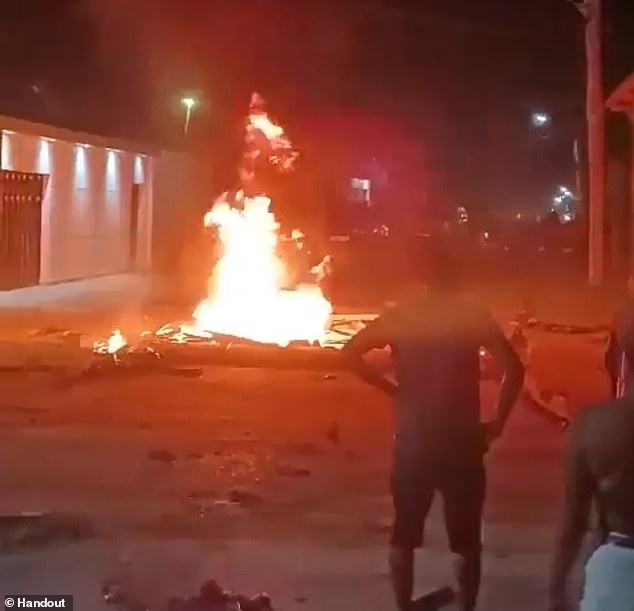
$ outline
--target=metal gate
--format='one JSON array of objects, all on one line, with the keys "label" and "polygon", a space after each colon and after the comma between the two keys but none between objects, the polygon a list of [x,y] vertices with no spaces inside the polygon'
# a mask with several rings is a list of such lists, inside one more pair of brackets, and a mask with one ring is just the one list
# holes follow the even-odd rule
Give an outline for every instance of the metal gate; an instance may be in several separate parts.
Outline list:
[{"label": "metal gate", "polygon": [[0,171],[0,290],[14,289],[38,284],[40,275],[41,210],[44,180],[43,175],[8,171]]}]

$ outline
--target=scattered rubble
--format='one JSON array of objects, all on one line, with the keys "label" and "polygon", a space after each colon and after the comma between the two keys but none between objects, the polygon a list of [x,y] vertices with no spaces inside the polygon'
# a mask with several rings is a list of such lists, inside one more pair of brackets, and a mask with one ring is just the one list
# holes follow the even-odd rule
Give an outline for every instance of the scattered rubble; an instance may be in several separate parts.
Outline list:
[{"label": "scattered rubble", "polygon": [[287,453],[292,454],[306,456],[322,456],[325,452],[323,448],[316,444],[308,442],[298,442],[290,444],[286,447]]},{"label": "scattered rubble", "polygon": [[59,543],[74,542],[94,535],[94,528],[85,520],[75,516],[55,514],[44,512],[24,512],[20,513],[0,515],[0,551],[13,551],[27,547],[40,547]]},{"label": "scattered rubble", "polygon": [[326,437],[328,441],[330,441],[334,445],[339,445],[340,441],[340,429],[339,424],[335,422],[328,429],[326,433]]},{"label": "scattered rubble", "polygon": [[167,464],[171,464],[176,461],[177,457],[175,454],[167,450],[161,449],[156,449],[148,452],[148,457],[150,460],[162,462]]},{"label": "scattered rubble", "polygon": [[273,611],[269,595],[261,593],[250,598],[221,588],[213,579],[202,585],[198,596],[185,599],[181,598],[170,599],[168,606],[168,611]]},{"label": "scattered rubble", "polygon": [[[221,588],[215,580],[208,580],[201,586],[197,596],[185,598],[172,598],[167,601],[167,611],[273,611],[270,598],[267,594],[262,593],[249,597]],[[148,606],[130,595],[122,583],[113,579],[109,579],[102,585],[102,594],[104,602],[122,611],[150,611]]]},{"label": "scattered rubble", "polygon": [[229,491],[229,502],[237,504],[247,507],[253,507],[259,505],[263,502],[263,498],[261,496],[251,492],[237,489]]},{"label": "scattered rubble", "polygon": [[312,474],[310,470],[305,468],[300,468],[294,467],[287,465],[281,465],[276,468],[275,472],[278,476],[296,478],[309,478]]}]

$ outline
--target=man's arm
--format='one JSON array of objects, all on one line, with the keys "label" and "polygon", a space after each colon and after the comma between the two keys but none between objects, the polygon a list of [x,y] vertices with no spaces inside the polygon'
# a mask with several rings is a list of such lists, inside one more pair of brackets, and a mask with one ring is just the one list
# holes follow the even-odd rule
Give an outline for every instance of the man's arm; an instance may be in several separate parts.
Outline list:
[{"label": "man's arm", "polygon": [[373,321],[348,341],[342,349],[342,354],[347,358],[356,374],[367,383],[391,396],[395,395],[397,386],[385,377],[374,367],[367,362],[364,357],[370,350],[384,348],[390,341],[390,322],[388,316],[382,315]]},{"label": "man's arm", "polygon": [[514,349],[495,320],[490,315],[485,315],[483,322],[483,333],[481,344],[491,355],[502,368],[503,372],[503,377],[501,385],[495,419],[491,424],[490,436],[492,441],[501,435],[512,410],[516,403],[523,385],[525,368]]},{"label": "man's arm", "polygon": [[588,527],[592,503],[595,493],[595,485],[593,476],[581,448],[580,433],[580,422],[573,430],[566,463],[564,505],[554,557],[551,577],[549,611],[563,611],[567,610],[566,599],[566,586],[571,571],[579,552]]}]

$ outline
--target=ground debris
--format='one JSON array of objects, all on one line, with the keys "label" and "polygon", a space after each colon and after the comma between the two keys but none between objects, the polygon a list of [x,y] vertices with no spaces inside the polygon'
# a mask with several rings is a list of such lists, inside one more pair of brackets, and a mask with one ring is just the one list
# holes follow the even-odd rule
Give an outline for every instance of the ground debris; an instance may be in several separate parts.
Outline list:
[{"label": "ground debris", "polygon": [[229,501],[236,504],[239,504],[246,507],[251,507],[259,505],[263,502],[263,498],[259,495],[245,490],[234,489],[229,492]]},{"label": "ground debris", "polygon": [[189,598],[178,598],[170,599],[168,606],[168,611],[273,611],[270,598],[267,594],[258,594],[250,598],[221,588],[215,580],[209,580],[202,585],[198,596]]},{"label": "ground debris", "polygon": [[[196,596],[185,598],[170,598],[167,602],[167,611],[273,611],[270,598],[267,594],[261,593],[250,598],[221,588],[215,580],[207,580],[200,588],[199,592]],[[102,593],[104,601],[122,611],[150,611],[147,606],[129,595],[125,588],[119,581],[110,579],[106,581],[102,587]]]},{"label": "ground debris", "polygon": [[307,478],[311,476],[311,471],[305,468],[295,467],[288,465],[279,465],[275,470],[276,474],[281,477],[302,478]]},{"label": "ground debris", "polygon": [[326,436],[327,440],[331,442],[334,445],[339,445],[340,441],[340,429],[339,424],[335,422],[330,426],[326,432]]},{"label": "ground debris", "polygon": [[292,443],[286,446],[287,453],[291,454],[307,456],[319,456],[325,454],[325,450],[320,446],[316,444],[308,442],[299,442],[295,443]]},{"label": "ground debris", "polygon": [[162,462],[167,464],[171,464],[176,461],[177,457],[175,454],[168,450],[162,449],[156,449],[148,452],[148,458],[151,460]]},{"label": "ground debris", "polygon": [[216,490],[192,490],[187,494],[186,499],[189,501],[205,500],[214,499],[218,496]]},{"label": "ground debris", "polygon": [[0,551],[13,551],[30,547],[39,547],[72,541],[75,542],[93,536],[95,532],[93,527],[85,520],[76,516],[49,513],[33,512],[23,512],[25,513],[0,515]]}]

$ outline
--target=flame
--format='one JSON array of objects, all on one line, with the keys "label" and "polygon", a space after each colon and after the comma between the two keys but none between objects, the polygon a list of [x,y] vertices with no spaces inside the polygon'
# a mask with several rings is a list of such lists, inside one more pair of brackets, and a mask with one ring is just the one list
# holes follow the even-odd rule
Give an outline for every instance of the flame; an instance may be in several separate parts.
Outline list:
[{"label": "flame", "polygon": [[115,354],[124,347],[127,346],[127,341],[119,329],[115,329],[112,334],[108,339],[95,342],[94,347],[93,345],[94,352],[101,354]]},{"label": "flame", "polygon": [[[215,226],[224,251],[210,279],[209,297],[198,305],[194,313],[195,327],[191,334],[211,333],[227,335],[285,347],[293,341],[307,341],[313,343],[324,341],[332,308],[317,285],[301,285],[295,290],[283,290],[287,269],[277,253],[279,225],[270,209],[271,199],[263,194],[245,194],[255,175],[256,161],[263,158],[279,172],[292,170],[299,155],[294,149],[283,128],[270,120],[264,109],[264,101],[259,94],[253,94],[246,131],[246,148],[240,174],[243,180],[243,189],[237,191],[232,199],[227,192],[220,196],[204,217],[205,226]],[[293,238],[298,239],[304,234],[294,229]]]},{"label": "flame", "polygon": [[244,198],[243,210],[234,209],[222,200],[206,214],[206,222],[216,225],[225,252],[217,265],[211,280],[211,296],[197,307],[194,313],[197,329],[244,338],[259,342],[286,346],[293,341],[322,342],[331,312],[331,306],[316,285],[301,286],[296,290],[281,290],[285,277],[285,266],[276,253],[279,226],[269,209],[271,202],[267,196]]},{"label": "flame", "polygon": [[[256,142],[259,134],[263,135],[268,142],[268,145],[271,149],[267,156],[268,162],[281,171],[291,171],[300,154],[294,150],[290,139],[286,136],[284,128],[272,121],[263,109],[264,101],[258,94],[254,94],[251,101],[246,137],[247,143],[252,144]],[[262,154],[260,150],[255,148],[244,155],[254,161]]]}]

